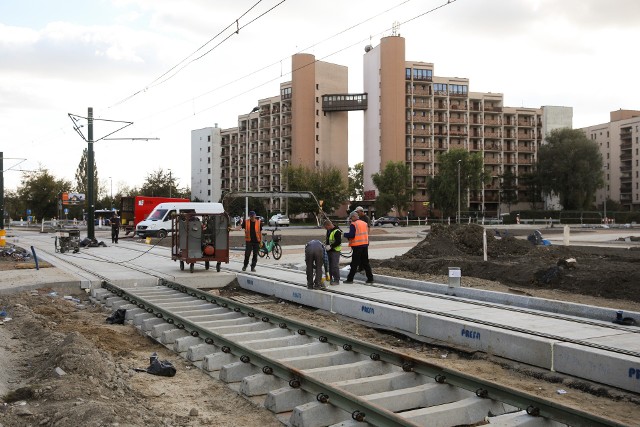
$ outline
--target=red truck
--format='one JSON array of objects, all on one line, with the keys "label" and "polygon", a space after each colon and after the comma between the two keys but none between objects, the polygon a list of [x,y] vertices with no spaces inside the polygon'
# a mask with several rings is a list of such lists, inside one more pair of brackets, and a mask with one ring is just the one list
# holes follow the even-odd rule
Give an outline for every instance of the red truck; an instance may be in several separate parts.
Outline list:
[{"label": "red truck", "polygon": [[141,196],[127,196],[121,198],[121,207],[120,211],[121,223],[121,228],[125,231],[125,235],[128,235],[131,231],[135,232],[136,227],[139,222],[145,219],[158,204],[166,202],[190,202],[190,199],[180,198]]}]

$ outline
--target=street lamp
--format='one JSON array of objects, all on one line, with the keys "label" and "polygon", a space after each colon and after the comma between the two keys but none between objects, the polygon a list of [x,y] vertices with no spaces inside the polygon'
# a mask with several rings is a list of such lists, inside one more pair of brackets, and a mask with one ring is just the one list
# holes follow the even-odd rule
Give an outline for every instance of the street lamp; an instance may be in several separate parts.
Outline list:
[{"label": "street lamp", "polygon": [[111,197],[110,195],[111,201],[111,207],[113,210],[114,203],[113,196],[113,192],[112,177],[109,177],[110,181],[110,189]]},{"label": "street lamp", "polygon": [[[285,191],[288,191],[288,168],[289,160],[284,160],[285,166],[285,180],[286,178],[285,185]],[[285,197],[285,214],[288,218],[288,197]]]},{"label": "street lamp", "polygon": [[169,198],[173,197],[172,196],[172,172],[170,168],[169,171]]},{"label": "street lamp", "polygon": [[[249,189],[249,139],[250,117],[251,114],[258,111],[259,107],[255,106],[250,112],[247,117],[246,142],[246,163],[245,165],[246,171],[245,192],[248,193]],[[248,194],[245,197],[245,219],[248,219],[249,215],[248,216],[249,209]]]},{"label": "street lamp", "polygon": [[461,212],[460,214],[461,195],[460,176],[461,160],[460,158],[457,162],[458,170],[458,202],[457,223],[460,223],[460,218]]}]

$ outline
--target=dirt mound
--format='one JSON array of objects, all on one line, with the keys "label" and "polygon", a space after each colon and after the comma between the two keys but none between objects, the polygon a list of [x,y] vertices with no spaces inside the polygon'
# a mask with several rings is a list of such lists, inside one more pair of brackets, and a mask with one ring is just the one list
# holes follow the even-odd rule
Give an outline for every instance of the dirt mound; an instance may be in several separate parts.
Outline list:
[{"label": "dirt mound", "polygon": [[[459,256],[464,254],[478,256],[483,256],[483,242],[484,228],[476,224],[464,225],[445,225],[437,224],[432,226],[430,232],[425,239],[405,254],[403,258],[423,259],[438,256]],[[515,255],[523,255],[528,253],[532,250],[532,246],[529,242],[515,239],[511,234],[499,239],[487,232],[487,253],[489,257],[496,258]]]},{"label": "dirt mound", "polygon": [[[460,267],[463,277],[473,277],[501,282],[506,285],[526,289],[556,289],[568,292],[599,297],[640,302],[638,288],[640,281],[640,252],[617,248],[562,246],[538,246],[503,232],[499,237],[487,231],[487,262],[483,256],[483,226],[471,225],[434,225],[427,237],[404,255],[388,260],[371,260],[372,266],[432,275],[448,275],[448,267]],[[577,262],[569,264],[565,261],[572,258]]]}]

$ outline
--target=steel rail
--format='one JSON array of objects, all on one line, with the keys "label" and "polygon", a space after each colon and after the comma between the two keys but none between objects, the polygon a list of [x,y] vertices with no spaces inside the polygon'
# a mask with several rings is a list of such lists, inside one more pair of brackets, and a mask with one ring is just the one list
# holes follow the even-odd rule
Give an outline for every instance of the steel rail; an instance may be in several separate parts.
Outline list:
[{"label": "steel rail", "polygon": [[[347,351],[352,351],[366,355],[372,360],[385,362],[400,367],[406,372],[413,372],[432,378],[439,384],[448,384],[474,392],[478,397],[489,398],[526,410],[529,415],[547,418],[573,426],[613,426],[620,425],[611,420],[513,389],[432,364],[423,360],[414,358],[405,354],[390,350],[349,337],[330,332],[225,298],[169,281],[162,281],[162,285],[174,290],[188,295],[197,300],[205,301],[251,317],[259,317],[264,322],[268,322],[283,328],[294,330],[299,334],[313,337],[322,342],[330,343]],[[225,347],[245,363],[251,363],[290,382],[298,380],[296,385],[314,393],[323,393],[328,401],[340,408],[353,414],[364,414],[366,421],[378,426],[397,425],[411,425],[406,419],[343,390],[321,382],[299,370],[273,359],[263,356],[251,349],[208,330],[155,304],[150,303],[121,287],[105,282],[103,287],[152,314],[176,325],[177,329],[183,329],[191,335],[203,338],[207,343]]]}]

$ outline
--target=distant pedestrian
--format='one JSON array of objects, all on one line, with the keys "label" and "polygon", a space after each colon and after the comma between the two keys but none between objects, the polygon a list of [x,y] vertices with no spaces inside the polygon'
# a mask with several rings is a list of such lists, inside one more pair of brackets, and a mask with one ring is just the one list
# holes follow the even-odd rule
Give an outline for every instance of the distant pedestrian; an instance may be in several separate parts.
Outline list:
[{"label": "distant pedestrian", "polygon": [[323,273],[323,267],[326,274],[329,275],[329,262],[325,246],[318,240],[312,240],[305,245],[305,262],[306,266],[307,288],[310,289],[319,289],[326,288],[322,285]]},{"label": "distant pedestrian", "polygon": [[120,223],[120,218],[117,213],[117,211],[113,211],[112,215],[110,219],[111,231],[111,235],[112,243],[113,243],[117,244],[118,242]]},{"label": "distant pedestrian", "polygon": [[261,221],[257,219],[255,211],[249,211],[249,218],[242,223],[242,227],[245,231],[245,244],[246,242],[244,263],[241,271],[246,271],[247,266],[249,265],[249,260],[252,252],[254,253],[251,262],[251,271],[255,273],[256,269],[255,269],[257,262],[258,254],[262,240],[262,231],[263,225]]},{"label": "distant pedestrian", "polygon": [[364,221],[367,224],[368,228],[371,224],[369,217],[366,214],[363,207],[362,206],[358,206],[355,210],[358,214],[360,220]]},{"label": "distant pedestrian", "polygon": [[326,219],[323,224],[325,229],[327,230],[325,243],[329,262],[330,285],[338,285],[340,281],[339,263],[341,254],[342,231],[333,224],[331,220]]},{"label": "distant pedestrian", "polygon": [[366,283],[373,283],[374,279],[369,261],[368,252],[369,241],[368,238],[368,228],[365,222],[360,220],[357,212],[353,211],[350,215],[351,224],[349,232],[343,234],[349,241],[349,245],[352,249],[352,258],[348,275],[344,283],[353,283],[353,279],[359,267],[362,267],[367,277]]}]

